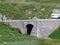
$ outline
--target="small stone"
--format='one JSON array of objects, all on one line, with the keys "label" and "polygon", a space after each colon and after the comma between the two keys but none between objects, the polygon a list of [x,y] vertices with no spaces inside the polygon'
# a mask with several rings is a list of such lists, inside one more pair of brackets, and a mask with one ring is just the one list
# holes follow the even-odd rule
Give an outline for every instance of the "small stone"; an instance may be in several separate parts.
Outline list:
[{"label": "small stone", "polygon": [[60,7],[59,3],[58,5],[57,3],[56,7]]},{"label": "small stone", "polygon": [[7,42],[2,42],[5,44],[7,44]]},{"label": "small stone", "polygon": [[4,14],[3,19],[3,20],[7,20],[7,18]]},{"label": "small stone", "polygon": [[35,11],[37,9],[34,8],[33,10]]},{"label": "small stone", "polygon": [[37,18],[36,16],[31,19],[33,20],[39,20],[39,18]]},{"label": "small stone", "polygon": [[45,9],[46,8],[42,8],[41,11],[44,11]]},{"label": "small stone", "polygon": [[32,19],[32,17],[27,17],[30,19]]},{"label": "small stone", "polygon": [[1,35],[0,35],[1,38],[3,36]]},{"label": "small stone", "polygon": [[26,10],[27,13],[30,14],[33,12],[30,8],[29,10]]}]

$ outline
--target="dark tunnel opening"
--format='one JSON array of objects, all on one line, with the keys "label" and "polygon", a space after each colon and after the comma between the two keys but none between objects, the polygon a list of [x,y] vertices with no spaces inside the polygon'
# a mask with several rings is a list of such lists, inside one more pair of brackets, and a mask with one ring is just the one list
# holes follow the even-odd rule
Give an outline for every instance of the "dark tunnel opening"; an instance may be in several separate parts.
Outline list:
[{"label": "dark tunnel opening", "polygon": [[27,35],[30,35],[32,30],[33,26],[32,24],[28,24],[26,25],[27,31]]}]

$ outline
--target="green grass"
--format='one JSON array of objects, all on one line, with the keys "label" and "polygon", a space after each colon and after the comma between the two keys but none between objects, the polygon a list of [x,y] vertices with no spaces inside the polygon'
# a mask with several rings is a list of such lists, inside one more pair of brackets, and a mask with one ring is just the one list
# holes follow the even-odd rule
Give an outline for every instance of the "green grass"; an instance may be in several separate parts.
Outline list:
[{"label": "green grass", "polygon": [[31,1],[35,2],[46,3],[60,3],[60,0],[25,0],[27,1],[31,2],[29,1],[33,2]]},{"label": "green grass", "polygon": [[25,2],[25,0],[0,0],[0,1],[4,1],[4,2],[8,1],[9,2]]},{"label": "green grass", "polygon": [[[59,7],[56,7],[56,6],[51,6],[51,5],[35,4],[35,3],[32,3],[32,4],[25,4],[25,3],[21,3],[19,4],[19,3],[0,3],[0,12],[2,15],[6,15],[8,17],[8,19],[28,19],[28,17],[32,17],[33,18],[34,16],[37,16],[38,18],[41,18],[41,19],[49,19],[51,15],[53,9],[60,9]],[[30,14],[26,10],[30,11],[29,10],[33,12]],[[45,8],[45,9],[44,8]],[[34,10],[35,9],[35,10]],[[43,9],[44,9],[44,10]]]},{"label": "green grass", "polygon": [[0,1],[4,1],[15,2],[34,2],[45,3],[60,3],[60,0],[0,0]]},{"label": "green grass", "polygon": [[60,26],[48,37],[51,37],[53,39],[60,39]]},{"label": "green grass", "polygon": [[[9,41],[7,42],[17,41],[21,41],[29,39],[30,37],[26,35],[21,35],[21,33],[19,33],[19,29],[11,28],[11,27],[6,25],[2,23],[0,23],[0,42],[4,42],[7,41],[5,42]],[[27,36],[27,37],[26,38],[26,36]],[[32,38],[32,37],[31,36],[31,38]]]},{"label": "green grass", "polygon": [[[30,40],[32,41],[24,40],[26,41],[14,42],[6,42],[8,43],[4,45],[60,45],[59,40],[58,43],[54,41],[48,40],[49,41],[45,40],[39,40],[41,41],[34,40]],[[55,42],[55,43],[54,44],[54,42]],[[3,44],[2,43],[2,45],[3,45]]]}]

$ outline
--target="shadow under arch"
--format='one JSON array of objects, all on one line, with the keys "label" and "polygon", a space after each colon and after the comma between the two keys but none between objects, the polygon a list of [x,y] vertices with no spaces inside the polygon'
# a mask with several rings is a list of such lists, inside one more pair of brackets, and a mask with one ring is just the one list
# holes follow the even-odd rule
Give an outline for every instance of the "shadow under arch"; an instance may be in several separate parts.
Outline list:
[{"label": "shadow under arch", "polygon": [[26,25],[27,31],[27,35],[30,35],[33,28],[34,27],[33,24],[28,24]]}]

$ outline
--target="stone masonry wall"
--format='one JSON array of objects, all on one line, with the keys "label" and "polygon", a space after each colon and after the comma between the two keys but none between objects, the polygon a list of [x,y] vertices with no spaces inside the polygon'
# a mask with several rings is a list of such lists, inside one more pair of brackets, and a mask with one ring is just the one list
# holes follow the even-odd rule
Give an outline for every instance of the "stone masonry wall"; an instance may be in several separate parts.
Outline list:
[{"label": "stone masonry wall", "polygon": [[28,24],[32,24],[34,26],[32,30],[31,35],[38,36],[36,37],[43,38],[48,38],[48,37],[54,30],[55,32],[55,28],[56,30],[60,24],[60,19],[40,19],[38,20],[7,20],[3,21],[6,23],[4,24],[8,24],[15,28],[19,28],[22,33],[23,34],[27,34],[26,24],[27,25]]}]

